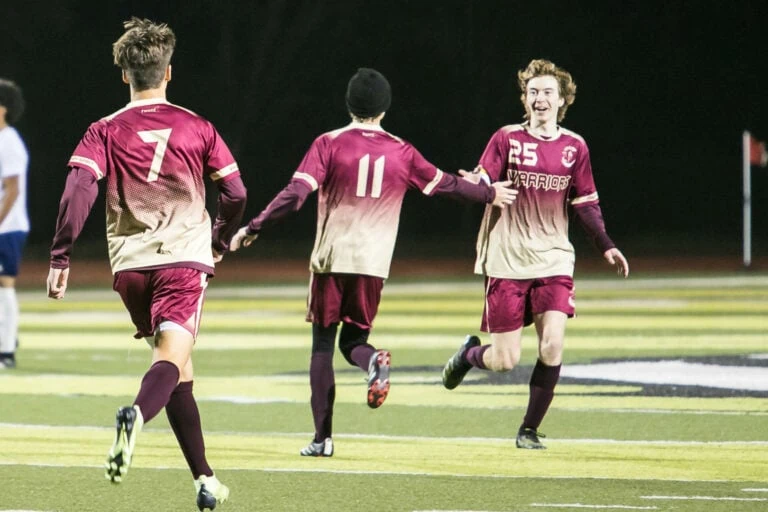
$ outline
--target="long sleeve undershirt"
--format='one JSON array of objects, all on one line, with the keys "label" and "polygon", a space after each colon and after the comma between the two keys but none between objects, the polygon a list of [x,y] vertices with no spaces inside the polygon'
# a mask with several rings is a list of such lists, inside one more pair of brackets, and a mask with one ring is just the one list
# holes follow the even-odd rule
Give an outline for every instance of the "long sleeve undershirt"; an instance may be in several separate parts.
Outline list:
[{"label": "long sleeve undershirt", "polygon": [[601,254],[608,250],[616,247],[614,243],[607,234],[601,210],[598,203],[592,203],[594,204],[582,205],[574,207],[574,212],[585,230],[587,234],[601,253]]}]

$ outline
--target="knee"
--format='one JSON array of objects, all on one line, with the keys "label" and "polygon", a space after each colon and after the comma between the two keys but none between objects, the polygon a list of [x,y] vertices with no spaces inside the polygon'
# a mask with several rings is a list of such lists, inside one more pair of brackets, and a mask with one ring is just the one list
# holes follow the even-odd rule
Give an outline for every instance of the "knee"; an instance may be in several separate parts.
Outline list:
[{"label": "knee", "polygon": [[518,364],[520,359],[520,355],[519,351],[509,350],[495,350],[491,349],[491,365],[487,366],[492,370],[496,372],[508,372],[514,369]]},{"label": "knee", "polygon": [[562,338],[551,338],[543,340],[540,345],[539,358],[546,364],[552,366],[560,364],[562,358],[564,343]]},{"label": "knee", "polygon": [[339,341],[339,348],[347,362],[353,366],[357,366],[351,356],[352,352],[355,347],[366,344],[370,331],[362,329],[353,324],[344,323],[341,330]]}]

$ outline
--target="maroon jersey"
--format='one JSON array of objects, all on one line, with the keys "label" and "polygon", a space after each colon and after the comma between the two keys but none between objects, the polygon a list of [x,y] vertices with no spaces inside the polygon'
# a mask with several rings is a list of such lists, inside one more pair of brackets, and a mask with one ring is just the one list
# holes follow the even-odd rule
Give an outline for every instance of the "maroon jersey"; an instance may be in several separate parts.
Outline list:
[{"label": "maroon jersey", "polygon": [[436,192],[446,175],[429,162],[410,144],[386,132],[378,125],[352,123],[345,127],[322,135],[315,140],[293,176],[294,181],[301,181],[319,193],[318,206],[317,232],[309,269],[315,273],[346,273],[388,277],[398,226],[403,196],[409,188],[416,188],[429,197]]},{"label": "maroon jersey", "polygon": [[92,124],[78,145],[69,161],[69,166],[87,169],[99,179],[106,178],[107,241],[112,271],[172,265],[184,262],[205,270],[213,270],[211,247],[211,221],[205,207],[205,189],[203,179],[206,175],[215,181],[239,176],[238,167],[230,151],[211,123],[192,112],[161,99],[134,101],[122,109]]},{"label": "maroon jersey", "polygon": [[502,209],[486,207],[477,242],[476,273],[498,278],[527,279],[561,275],[572,276],[574,267],[574,249],[568,238],[567,202],[575,206],[597,205],[598,197],[595,187],[587,145],[579,135],[559,127],[557,136],[547,140],[536,136],[527,131],[527,124],[502,126],[491,138],[480,160],[479,166],[487,173],[492,182],[510,179],[519,191],[516,201]]}]

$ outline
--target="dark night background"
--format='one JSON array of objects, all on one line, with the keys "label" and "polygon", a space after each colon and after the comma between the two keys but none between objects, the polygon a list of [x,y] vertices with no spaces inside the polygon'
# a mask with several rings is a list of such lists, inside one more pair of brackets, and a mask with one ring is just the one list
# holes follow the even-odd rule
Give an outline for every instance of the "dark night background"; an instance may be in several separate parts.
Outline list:
[{"label": "dark night background", "polygon": [[[129,101],[129,93],[112,61],[111,45],[122,33],[122,21],[135,15],[169,23],[178,37],[168,98],[212,120],[237,157],[249,192],[248,218],[258,213],[286,183],[315,136],[348,123],[343,98],[347,80],[361,65],[377,68],[390,79],[394,101],[383,123],[387,130],[412,142],[427,158],[445,170],[473,167],[491,134],[501,126],[523,119],[515,73],[533,58],[549,58],[572,73],[580,89],[563,125],[585,137],[590,147],[594,172],[609,233],[628,257],[655,255],[732,255],[738,263],[741,253],[741,132],[747,128],[759,139],[768,140],[768,58],[768,1],[533,2],[464,0],[320,1],[45,1],[30,0],[5,6],[0,15],[0,74],[22,85],[29,107],[18,127],[31,151],[29,257],[45,259],[53,231],[68,158],[89,123],[118,109]],[[481,207],[440,199],[426,199],[413,192],[406,197],[396,255],[472,256]],[[316,201],[312,198],[301,212],[264,234],[258,257],[308,256],[313,240]],[[753,168],[753,216],[755,257],[768,255],[768,169]],[[101,196],[76,247],[75,258],[105,257],[103,200]],[[577,227],[572,236],[583,257],[584,237]]]}]

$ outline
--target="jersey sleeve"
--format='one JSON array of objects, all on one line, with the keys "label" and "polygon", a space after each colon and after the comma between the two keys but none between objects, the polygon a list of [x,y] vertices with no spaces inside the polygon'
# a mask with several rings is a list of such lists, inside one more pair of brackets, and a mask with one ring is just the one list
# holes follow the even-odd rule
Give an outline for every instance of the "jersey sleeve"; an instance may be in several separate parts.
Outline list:
[{"label": "jersey sleeve", "polygon": [[207,149],[207,153],[204,157],[204,162],[205,174],[211,178],[214,182],[221,180],[228,180],[240,175],[239,168],[229,148],[215,128],[209,124],[210,134],[210,140]]},{"label": "jersey sleeve", "polygon": [[7,144],[0,153],[0,178],[6,178],[14,176],[19,176],[25,174],[28,166],[28,156],[23,144],[19,141],[14,140],[12,144]]},{"label": "jersey sleeve", "polygon": [[441,184],[445,181],[446,175],[433,164],[426,160],[412,145],[408,149],[411,153],[411,167],[409,175],[409,187],[419,189],[424,195],[431,196],[435,194],[439,189]]},{"label": "jersey sleeve", "polygon": [[315,191],[324,183],[328,170],[330,160],[331,146],[331,142],[328,136],[324,135],[315,139],[296,170],[292,177],[292,181],[300,181],[309,186],[311,191]]},{"label": "jersey sleeve", "polygon": [[575,207],[584,206],[598,203],[598,196],[594,181],[589,153],[586,144],[582,144],[581,150],[578,153],[573,174],[570,203]]},{"label": "jersey sleeve", "polygon": [[503,129],[500,129],[492,136],[479,160],[478,170],[484,171],[489,177],[491,182],[500,181],[506,170],[508,154],[508,144],[505,140]]},{"label": "jersey sleeve", "polygon": [[79,167],[87,170],[93,174],[97,180],[104,178],[107,172],[106,157],[107,126],[106,121],[101,120],[91,124],[83,137],[78,144],[68,163],[68,167],[73,168]]}]

